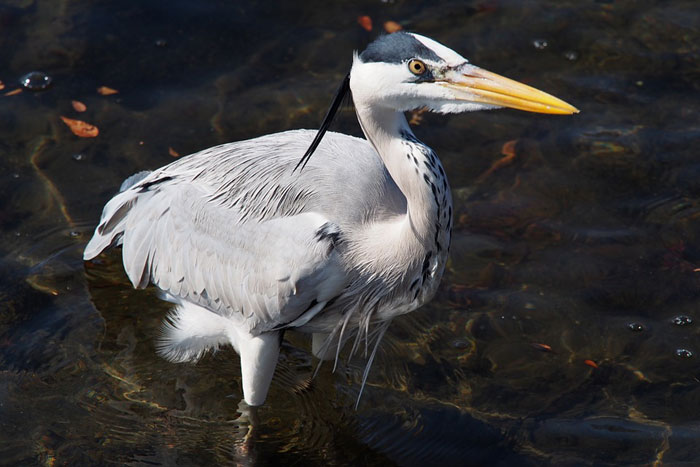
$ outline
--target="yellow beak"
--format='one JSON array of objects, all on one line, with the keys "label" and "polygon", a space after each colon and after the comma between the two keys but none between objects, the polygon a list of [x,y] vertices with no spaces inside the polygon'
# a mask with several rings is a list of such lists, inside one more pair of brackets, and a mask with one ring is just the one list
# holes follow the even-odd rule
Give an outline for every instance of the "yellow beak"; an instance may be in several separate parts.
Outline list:
[{"label": "yellow beak", "polygon": [[555,114],[568,114],[579,113],[578,109],[558,98],[534,88],[475,66],[470,66],[466,73],[455,74],[443,81],[437,81],[442,85],[454,91],[456,99],[488,104],[502,107],[506,107],[533,112]]}]

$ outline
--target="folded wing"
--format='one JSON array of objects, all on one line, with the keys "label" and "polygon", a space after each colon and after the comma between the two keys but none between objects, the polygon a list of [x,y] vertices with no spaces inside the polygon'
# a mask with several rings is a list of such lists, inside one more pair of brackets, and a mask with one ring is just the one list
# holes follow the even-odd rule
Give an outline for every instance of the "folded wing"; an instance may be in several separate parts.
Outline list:
[{"label": "folded wing", "polygon": [[188,180],[181,181],[170,176],[151,174],[116,196],[105,207],[102,219],[84,253],[85,259],[90,259],[110,246],[122,244],[125,270],[135,287],[145,287],[150,282],[172,295],[195,303],[241,324],[254,334],[305,322],[304,313],[317,313],[325,302],[338,295],[345,285],[346,275],[335,250],[341,241],[341,233],[337,226],[320,214],[309,212],[261,220],[253,219],[241,222],[240,212],[212,201],[210,193]]}]

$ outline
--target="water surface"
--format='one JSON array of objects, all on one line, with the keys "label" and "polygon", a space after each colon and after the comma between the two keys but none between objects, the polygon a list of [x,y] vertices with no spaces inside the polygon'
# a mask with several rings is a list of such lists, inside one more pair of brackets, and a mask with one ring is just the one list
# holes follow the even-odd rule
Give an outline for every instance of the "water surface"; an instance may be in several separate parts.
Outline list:
[{"label": "water surface", "polygon": [[[9,0],[0,9],[0,219],[0,459],[7,464],[133,464],[198,465],[209,463],[335,465],[499,465],[700,463],[700,182],[697,144],[700,134],[700,8],[692,1],[654,1],[306,2],[303,7],[284,2],[145,2]],[[168,307],[152,289],[134,291],[123,272],[118,251],[84,265],[80,256],[104,205],[126,176],[213,145],[288,129],[317,127],[336,86],[347,71],[353,50],[368,44],[388,19],[445,43],[483,67],[549,91],[582,109],[578,116],[553,117],[506,110],[454,116],[424,115],[413,131],[441,155],[455,196],[455,229],[449,267],[435,301],[393,323],[374,364],[358,410],[353,409],[365,361],[347,361],[334,374],[326,366],[312,379],[315,365],[306,336],[289,333],[271,391],[254,429],[238,408],[240,377],[236,354],[226,349],[193,366],[171,364],[154,355],[154,340]],[[36,70],[53,78],[47,90],[14,94],[23,76]],[[86,120],[100,129],[97,138],[77,138],[59,117]],[[349,107],[334,126],[337,131],[361,134]],[[375,30],[367,32],[356,23],[360,14],[372,17]],[[106,97],[96,91],[102,85],[119,91]],[[86,104],[86,112],[73,110],[72,99]]]}]

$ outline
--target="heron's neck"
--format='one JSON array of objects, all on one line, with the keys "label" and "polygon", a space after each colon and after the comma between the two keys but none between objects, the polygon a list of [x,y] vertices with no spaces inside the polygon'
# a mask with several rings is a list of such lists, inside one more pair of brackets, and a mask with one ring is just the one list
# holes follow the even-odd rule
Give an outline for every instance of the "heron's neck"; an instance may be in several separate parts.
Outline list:
[{"label": "heron's neck", "polygon": [[382,159],[390,174],[406,198],[407,202],[407,227],[429,249],[436,249],[435,253],[439,253],[448,247],[452,210],[450,192],[445,173],[439,160],[431,149],[422,143],[415,137],[402,113],[387,109],[382,109],[356,102],[356,111],[363,131]]}]

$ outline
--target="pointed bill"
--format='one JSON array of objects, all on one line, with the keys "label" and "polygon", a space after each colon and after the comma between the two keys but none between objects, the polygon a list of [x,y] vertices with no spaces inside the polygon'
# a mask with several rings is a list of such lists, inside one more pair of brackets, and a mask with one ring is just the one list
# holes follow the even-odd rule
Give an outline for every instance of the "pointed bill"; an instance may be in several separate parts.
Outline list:
[{"label": "pointed bill", "polygon": [[529,86],[475,66],[470,66],[459,73],[452,73],[439,83],[453,91],[456,99],[482,103],[502,107],[506,107],[533,112],[555,114],[569,114],[578,113],[579,110],[566,102],[549,94]]}]

